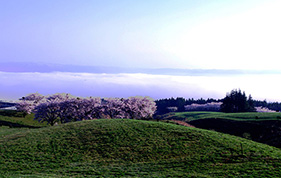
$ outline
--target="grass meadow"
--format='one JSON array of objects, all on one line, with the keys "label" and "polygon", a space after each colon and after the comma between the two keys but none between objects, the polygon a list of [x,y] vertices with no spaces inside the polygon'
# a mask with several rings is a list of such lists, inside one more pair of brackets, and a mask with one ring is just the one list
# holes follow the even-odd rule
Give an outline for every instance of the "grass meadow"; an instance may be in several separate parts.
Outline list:
[{"label": "grass meadow", "polygon": [[[46,126],[45,123],[37,125],[41,128],[12,128],[8,126],[0,126],[0,177],[281,177],[281,150],[277,148],[242,138],[218,132],[195,128],[186,127],[164,122],[123,119],[100,119],[96,120],[83,121],[64,124],[53,126]],[[0,116],[6,120],[11,118],[11,122],[21,122],[35,126],[31,121],[32,115],[25,118],[6,116]]]},{"label": "grass meadow", "polygon": [[173,112],[160,116],[161,119],[166,120],[172,119],[188,121],[192,121],[200,119],[214,118],[227,119],[241,121],[256,121],[275,120],[281,120],[281,114],[280,112],[266,113],[250,112],[242,113],[233,113],[213,112],[207,112],[201,111],[203,112]]}]

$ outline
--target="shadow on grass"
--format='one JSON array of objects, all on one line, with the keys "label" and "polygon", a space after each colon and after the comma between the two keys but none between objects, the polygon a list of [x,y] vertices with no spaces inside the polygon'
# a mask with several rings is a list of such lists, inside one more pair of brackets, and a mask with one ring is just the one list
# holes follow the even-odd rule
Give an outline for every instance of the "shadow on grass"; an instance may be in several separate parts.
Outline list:
[{"label": "shadow on grass", "polygon": [[11,128],[40,128],[42,127],[35,126],[25,125],[17,123],[10,122],[6,121],[0,121],[0,126],[7,126]]},{"label": "shadow on grass", "polygon": [[198,128],[213,130],[237,136],[246,138],[255,141],[263,143],[280,148],[281,148],[281,121],[277,120],[252,121],[240,121],[227,119],[217,118],[210,118],[206,119],[200,119],[188,122],[190,124]]}]

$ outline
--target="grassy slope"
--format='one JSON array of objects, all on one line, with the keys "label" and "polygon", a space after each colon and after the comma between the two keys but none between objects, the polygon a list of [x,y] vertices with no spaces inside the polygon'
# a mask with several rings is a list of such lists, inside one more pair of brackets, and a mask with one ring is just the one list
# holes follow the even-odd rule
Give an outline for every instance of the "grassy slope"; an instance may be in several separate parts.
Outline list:
[{"label": "grassy slope", "polygon": [[3,124],[2,121],[5,122],[5,125],[12,125],[16,124],[24,126],[42,127],[48,125],[45,123],[39,123],[39,122],[34,120],[34,114],[29,114],[25,117],[22,116],[24,115],[20,112],[9,110],[0,110],[0,127]]},{"label": "grassy slope", "polygon": [[220,132],[238,136],[246,138],[262,143],[281,148],[281,134],[280,130],[281,126],[281,113],[258,113],[254,112],[246,113],[232,113],[210,112],[176,112],[174,113],[170,113],[160,116],[165,120],[179,120],[187,122],[192,125],[198,128],[213,130]]},{"label": "grassy slope", "polygon": [[193,177],[210,177],[243,176],[251,175],[255,177],[280,177],[281,175],[281,150],[279,149],[240,138],[220,133],[159,122],[132,120],[95,120],[72,123],[37,129],[30,129],[16,130],[9,133],[5,131],[0,132],[0,175],[8,177],[17,177],[21,175],[27,175],[36,177],[87,176],[133,176],[145,177],[146,176],[165,177],[169,176],[174,177],[178,176]]},{"label": "grassy slope", "polygon": [[245,113],[232,113],[212,112],[176,112],[174,113],[169,113],[162,116],[162,119],[176,119],[180,120],[191,121],[199,119],[214,118],[219,118],[235,120],[244,121],[254,121],[273,120],[281,120],[281,113],[259,113],[255,112]]}]

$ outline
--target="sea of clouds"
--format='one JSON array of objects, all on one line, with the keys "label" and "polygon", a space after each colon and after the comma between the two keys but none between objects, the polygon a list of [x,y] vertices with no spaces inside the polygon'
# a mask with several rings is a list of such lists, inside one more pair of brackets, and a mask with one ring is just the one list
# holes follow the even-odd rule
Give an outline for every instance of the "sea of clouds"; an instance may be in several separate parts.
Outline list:
[{"label": "sea of clouds", "polygon": [[224,97],[226,93],[234,89],[239,88],[249,94],[255,99],[266,99],[269,101],[281,101],[281,87],[278,83],[281,76],[280,74],[266,74],[224,75],[198,76],[156,75],[152,74],[136,73],[105,74],[60,72],[43,73],[35,72],[15,72],[0,72],[0,99],[7,100],[15,100],[28,94],[37,92],[45,95],[57,93],[69,93],[76,96],[87,97],[85,96],[104,97],[118,97],[141,96],[149,96],[155,99],[174,97],[197,98],[215,98],[219,99]]}]

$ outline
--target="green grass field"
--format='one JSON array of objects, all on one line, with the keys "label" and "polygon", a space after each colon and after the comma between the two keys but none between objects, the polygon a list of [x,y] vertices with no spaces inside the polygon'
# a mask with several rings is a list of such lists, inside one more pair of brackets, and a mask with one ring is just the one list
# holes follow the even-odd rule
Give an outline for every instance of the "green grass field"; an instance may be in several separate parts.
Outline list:
[{"label": "green grass field", "polygon": [[[29,114],[25,117],[23,117],[23,113],[11,110],[0,110],[0,126],[4,124],[5,125],[18,125],[24,127],[24,126],[35,127],[43,127],[47,125],[47,123],[39,123],[39,122],[34,120],[34,114]],[[1,121],[6,123],[1,124]]]},{"label": "green grass field", "polygon": [[256,112],[242,113],[231,113],[213,112],[173,112],[161,116],[161,119],[167,120],[174,119],[178,120],[191,121],[201,119],[212,118],[231,119],[231,120],[248,121],[255,121],[274,120],[281,120],[281,113],[260,113]]},{"label": "green grass field", "polygon": [[65,124],[56,126],[33,129],[25,128],[18,128],[0,127],[0,177],[181,177],[281,177],[281,150],[273,147],[237,137],[217,132],[194,128],[190,128],[168,123],[148,121],[121,119],[102,119],[98,120],[86,121]]}]

